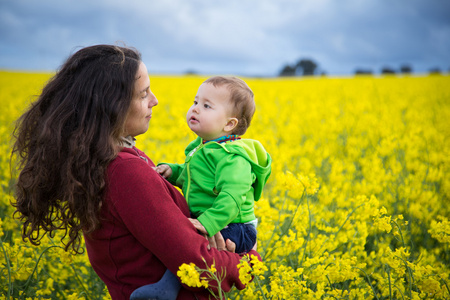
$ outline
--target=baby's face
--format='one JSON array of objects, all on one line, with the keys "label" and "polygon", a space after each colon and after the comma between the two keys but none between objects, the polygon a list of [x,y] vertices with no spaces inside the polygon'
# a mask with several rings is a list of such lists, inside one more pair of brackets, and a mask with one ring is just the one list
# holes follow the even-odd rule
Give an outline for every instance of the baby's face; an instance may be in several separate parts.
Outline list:
[{"label": "baby's face", "polygon": [[203,83],[199,88],[193,104],[187,112],[187,121],[189,128],[199,136],[205,140],[210,140],[218,138],[222,136],[230,134],[227,127],[231,119],[235,119],[232,115],[232,110],[233,106],[230,100],[230,93],[225,85],[217,87],[210,83]]}]

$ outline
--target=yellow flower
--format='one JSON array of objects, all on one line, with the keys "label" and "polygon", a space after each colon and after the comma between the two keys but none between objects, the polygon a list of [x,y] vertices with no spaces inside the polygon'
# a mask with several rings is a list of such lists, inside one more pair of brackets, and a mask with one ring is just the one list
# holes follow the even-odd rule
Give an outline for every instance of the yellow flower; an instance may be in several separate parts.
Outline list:
[{"label": "yellow flower", "polygon": [[111,297],[106,286],[106,284],[103,290],[104,296],[103,295],[102,300],[111,300]]},{"label": "yellow flower", "polygon": [[73,293],[67,296],[67,298],[69,300],[80,300],[85,298],[83,297],[79,297],[78,293]]},{"label": "yellow flower", "polygon": [[215,268],[215,264],[212,264],[210,268],[210,272],[215,273],[217,272],[217,269]]},{"label": "yellow flower", "polygon": [[298,179],[290,172],[286,172],[285,174],[280,173],[277,177],[279,177],[277,179],[283,187],[283,189],[288,191],[288,195],[292,198],[294,199],[298,199],[302,197],[304,191],[304,187]]},{"label": "yellow flower", "polygon": [[434,238],[438,240],[439,242],[444,243],[450,243],[450,223],[448,219],[444,217],[440,216],[438,216],[437,220],[442,220],[440,221],[432,220],[431,223],[430,228],[428,231],[432,236]]},{"label": "yellow flower", "polygon": [[422,292],[426,293],[430,298],[440,290],[440,286],[439,282],[432,278],[428,278],[424,280],[421,286],[421,288]]},{"label": "yellow flower", "polygon": [[261,279],[265,278],[263,276],[264,274],[268,269],[264,264],[262,261],[260,261],[258,257],[254,255],[250,255],[251,258],[250,262],[252,270],[252,274],[259,277]]},{"label": "yellow flower", "polygon": [[298,175],[299,180],[303,185],[308,195],[312,195],[316,194],[319,188],[319,185],[316,178],[314,174],[311,174],[308,176],[301,174]]},{"label": "yellow flower", "polygon": [[269,269],[264,265],[264,263],[260,261],[258,257],[254,255],[250,255],[246,254],[248,255],[243,256],[240,262],[237,266],[239,271],[239,279],[244,285],[248,285],[252,279],[252,275],[257,276],[261,279],[265,278],[263,277],[264,273]]},{"label": "yellow flower", "polygon": [[252,279],[252,277],[250,273],[251,272],[251,268],[247,260],[241,259],[241,261],[237,266],[239,270],[239,278],[242,283],[242,284],[247,285]]},{"label": "yellow flower", "polygon": [[200,275],[196,268],[196,265],[193,263],[187,264],[183,263],[179,268],[177,275],[181,280],[182,282],[183,283],[191,287],[202,287],[202,286],[206,288],[209,286],[208,285],[207,281],[202,278],[200,278]]}]

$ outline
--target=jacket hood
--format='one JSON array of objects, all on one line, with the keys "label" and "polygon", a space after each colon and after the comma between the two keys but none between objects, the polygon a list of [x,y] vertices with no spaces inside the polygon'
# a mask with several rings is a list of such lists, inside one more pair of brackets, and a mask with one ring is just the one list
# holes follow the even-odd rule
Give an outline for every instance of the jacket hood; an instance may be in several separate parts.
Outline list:
[{"label": "jacket hood", "polygon": [[255,197],[255,201],[259,200],[261,196],[263,188],[265,185],[271,173],[271,166],[272,160],[270,156],[259,141],[250,139],[242,139],[231,142],[222,144],[217,144],[224,148],[228,152],[235,154],[240,155],[246,158],[251,164],[256,177],[255,183],[253,185]]}]

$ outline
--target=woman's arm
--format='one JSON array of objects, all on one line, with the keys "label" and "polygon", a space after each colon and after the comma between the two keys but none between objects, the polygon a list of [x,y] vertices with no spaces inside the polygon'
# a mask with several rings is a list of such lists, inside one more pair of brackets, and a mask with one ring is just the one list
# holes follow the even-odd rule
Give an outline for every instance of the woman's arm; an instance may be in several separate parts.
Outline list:
[{"label": "woman's arm", "polygon": [[[222,284],[223,290],[228,291],[234,284],[239,289],[245,288],[239,280],[239,273],[237,268],[240,258],[238,254],[218,250],[214,248],[209,248],[208,242],[203,236],[199,235],[194,227],[188,219],[189,211],[185,200],[177,190],[154,171],[150,166],[138,158],[126,160],[116,165],[109,177],[109,184],[114,191],[112,199],[115,211],[132,235],[147,249],[154,255],[169,269],[175,274],[182,263],[193,263],[204,269],[204,259],[209,266],[214,263],[218,271],[226,270],[226,276]],[[253,254],[260,256],[255,251]]]}]

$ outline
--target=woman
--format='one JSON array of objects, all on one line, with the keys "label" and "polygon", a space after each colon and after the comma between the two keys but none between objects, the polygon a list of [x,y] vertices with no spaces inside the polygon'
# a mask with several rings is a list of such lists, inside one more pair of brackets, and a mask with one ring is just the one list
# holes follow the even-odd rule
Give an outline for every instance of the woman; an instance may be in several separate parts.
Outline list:
[{"label": "woman", "polygon": [[[240,281],[237,266],[241,257],[233,252],[217,250],[225,247],[224,240],[217,236],[217,248],[210,248],[208,241],[199,234],[188,219],[189,211],[185,200],[177,190],[154,171],[152,160],[134,146],[134,137],[147,131],[152,114],[152,108],[159,103],[150,89],[150,83],[146,67],[137,51],[133,49],[107,45],[98,45],[81,49],[70,57],[44,88],[39,98],[19,119],[15,131],[16,141],[12,152],[18,155],[21,171],[18,177],[15,208],[23,223],[23,237],[37,245],[45,233],[51,234],[58,230],[64,230],[68,236],[66,247],[78,252],[84,235],[88,256],[95,271],[106,284],[113,299],[128,299],[133,290],[141,286],[159,281],[167,268],[176,274],[180,264],[191,262],[201,267],[215,263],[217,270],[226,269],[226,276],[221,286],[226,292],[234,283],[240,290],[244,287]],[[205,289],[191,290],[183,286],[176,299],[201,299],[209,297]],[[234,246],[227,243],[229,250]],[[258,255],[256,251],[252,250],[251,254]]]}]

